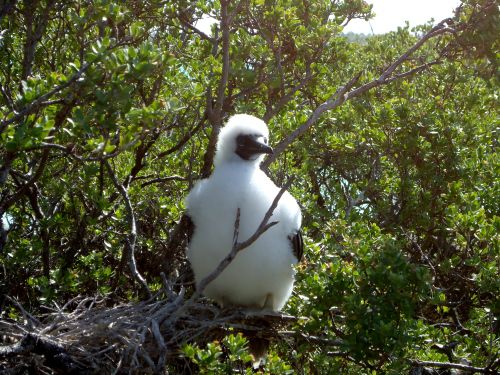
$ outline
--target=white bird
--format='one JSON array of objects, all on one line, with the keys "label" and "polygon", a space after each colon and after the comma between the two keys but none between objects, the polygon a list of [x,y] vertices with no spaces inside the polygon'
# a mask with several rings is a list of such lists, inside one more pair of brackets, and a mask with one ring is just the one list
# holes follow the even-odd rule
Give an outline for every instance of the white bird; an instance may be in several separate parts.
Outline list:
[{"label": "white bird", "polygon": [[[242,242],[254,234],[269,208],[280,190],[259,167],[264,155],[272,152],[272,148],[268,146],[268,128],[262,120],[250,115],[240,114],[232,116],[220,132],[214,162],[215,170],[209,178],[201,180],[193,187],[186,199],[187,214],[194,224],[194,230],[188,246],[187,254],[197,283],[214,271],[223,258],[227,256],[232,249],[235,221],[238,208],[240,209],[240,220],[238,241]],[[223,306],[231,305],[280,311],[291,295],[294,281],[294,272],[293,265],[300,261],[303,249],[302,237],[300,232],[301,220],[301,212],[296,200],[286,191],[282,196],[270,220],[279,222],[262,234],[253,244],[237,253],[235,258],[222,273],[205,288],[204,294],[213,299]]]}]

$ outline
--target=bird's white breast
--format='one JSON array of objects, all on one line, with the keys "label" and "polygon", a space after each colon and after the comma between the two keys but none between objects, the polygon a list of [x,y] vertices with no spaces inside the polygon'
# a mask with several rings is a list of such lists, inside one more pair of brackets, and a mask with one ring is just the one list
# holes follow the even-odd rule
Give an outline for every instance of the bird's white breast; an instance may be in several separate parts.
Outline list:
[{"label": "bird's white breast", "polygon": [[[231,250],[237,209],[240,208],[239,242],[244,241],[255,232],[279,190],[269,178],[258,168],[240,163],[227,163],[217,167],[210,179],[200,181],[192,190],[186,200],[187,210],[196,227],[187,252],[197,283],[212,272],[220,262]],[[260,236],[252,245],[240,252],[229,266],[205,289],[204,294],[219,302],[243,306],[262,307],[269,293],[273,298],[272,309],[277,310],[282,308],[291,294],[294,280],[294,271],[292,265],[298,261],[293,254],[288,236],[300,229],[301,217],[300,210],[294,198],[285,191],[270,221],[279,221],[279,223]]]}]

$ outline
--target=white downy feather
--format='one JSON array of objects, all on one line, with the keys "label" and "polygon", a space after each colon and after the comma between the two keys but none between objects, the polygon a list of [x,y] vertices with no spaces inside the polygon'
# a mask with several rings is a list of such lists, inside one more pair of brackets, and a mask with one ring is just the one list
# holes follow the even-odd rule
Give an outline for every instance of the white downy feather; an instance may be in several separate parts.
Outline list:
[{"label": "white downy feather", "polygon": [[[263,155],[259,155],[255,160],[244,160],[235,153],[237,136],[241,134],[257,134],[268,139],[268,129],[264,122],[252,116],[246,115],[234,115],[220,132],[215,159],[215,170],[209,178],[199,181],[191,191],[186,199],[187,211],[195,226],[194,232],[187,253],[197,283],[214,271],[220,262],[231,250],[237,209],[240,208],[239,242],[243,241],[250,237],[256,230],[280,189],[273,183],[259,167]],[[292,292],[294,277],[293,265],[297,263],[289,237],[299,230],[301,223],[301,213],[298,204],[289,193],[285,192],[281,198],[270,220],[280,222],[262,235],[249,247],[240,251],[230,265],[212,282],[206,287],[204,294],[222,304],[271,309],[275,311],[282,309]]]}]

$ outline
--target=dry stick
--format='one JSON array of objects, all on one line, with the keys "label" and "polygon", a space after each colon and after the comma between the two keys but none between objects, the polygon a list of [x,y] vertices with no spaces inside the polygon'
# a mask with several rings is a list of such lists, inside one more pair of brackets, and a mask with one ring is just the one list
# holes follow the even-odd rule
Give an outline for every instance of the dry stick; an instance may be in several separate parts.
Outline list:
[{"label": "dry stick", "polygon": [[22,195],[25,194],[30,187],[33,186],[42,175],[47,165],[49,154],[49,150],[45,149],[42,154],[38,167],[28,182],[22,186],[14,193],[5,199],[0,205],[0,216],[21,198]]},{"label": "dry stick", "polygon": [[[218,135],[222,124],[223,105],[225,98],[225,93],[229,79],[230,59],[230,19],[228,11],[230,0],[221,0],[220,5],[221,19],[220,26],[222,33],[222,70],[217,92],[217,96],[214,104],[212,104],[211,92],[208,88],[207,95],[207,113],[212,129],[212,130],[204,157],[203,165],[200,173],[203,177],[207,177],[210,173],[213,163]],[[213,43],[212,55],[216,56],[218,47],[218,43]]]},{"label": "dry stick", "polygon": [[274,162],[277,158],[294,140],[302,135],[313,125],[314,125],[324,112],[334,109],[338,107],[347,101],[363,94],[373,88],[387,84],[397,79],[402,79],[419,72],[433,65],[441,63],[438,61],[433,61],[397,75],[393,75],[394,71],[428,40],[439,35],[446,33],[455,33],[454,29],[444,26],[443,20],[420,39],[402,55],[387,68],[384,71],[379,77],[357,88],[351,90],[360,78],[361,73],[359,73],[343,86],[340,87],[330,98],[315,109],[306,122],[290,134],[277,145],[274,149],[274,153],[261,164],[262,169],[266,170],[272,162]]},{"label": "dry stick", "polygon": [[152,295],[145,280],[138,271],[134,255],[137,232],[134,211],[127,192],[123,185],[119,183],[117,178],[107,159],[104,163],[113,182],[113,183],[123,198],[127,209],[127,217],[130,227],[130,233],[128,237],[125,241],[129,264],[129,267],[133,277],[142,287],[149,300],[152,296]]},{"label": "dry stick", "polygon": [[5,297],[17,307],[24,317],[26,321],[27,327],[31,332],[34,328],[33,324],[34,322],[35,326],[40,326],[40,321],[32,315],[26,311],[23,307],[17,300],[12,297],[8,296],[10,295],[5,295]]},{"label": "dry stick", "polygon": [[160,371],[164,368],[167,352],[167,347],[165,343],[164,339],[160,331],[159,324],[154,318],[151,322],[151,329],[159,350],[158,360],[156,366],[157,371],[160,373]]},{"label": "dry stick", "polygon": [[270,228],[278,223],[277,221],[269,222],[270,219],[279,201],[284,193],[292,183],[292,179],[289,179],[287,183],[282,187],[274,199],[257,229],[248,239],[242,242],[238,242],[239,229],[240,211],[238,207],[234,228],[233,245],[230,252],[219,264],[215,270],[199,282],[196,291],[191,298],[193,300],[201,295],[209,283],[216,279],[233,260],[239,252],[250,246],[252,244],[265,232]]},{"label": "dry stick", "polygon": [[219,127],[221,123],[222,111],[225,96],[225,92],[229,76],[230,63],[229,58],[230,60],[229,52],[230,54],[230,21],[228,11],[230,0],[221,0],[221,18],[222,40],[222,60],[223,58],[222,75],[219,83],[215,107],[214,111]]},{"label": "dry stick", "polygon": [[187,181],[187,178],[180,176],[176,175],[172,175],[172,176],[157,178],[147,181],[141,184],[141,187],[144,187],[152,184],[159,183],[167,182],[172,181]]},{"label": "dry stick", "polygon": [[418,366],[426,366],[440,368],[457,369],[466,371],[477,372],[485,374],[497,374],[496,370],[491,370],[487,368],[484,368],[467,365],[454,363],[442,362],[428,361],[410,360],[411,364]]}]

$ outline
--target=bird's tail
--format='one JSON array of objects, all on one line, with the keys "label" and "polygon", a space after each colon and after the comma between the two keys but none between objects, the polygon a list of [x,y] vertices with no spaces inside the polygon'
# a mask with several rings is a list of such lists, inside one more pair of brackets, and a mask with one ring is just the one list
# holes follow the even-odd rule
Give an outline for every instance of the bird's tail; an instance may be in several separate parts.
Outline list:
[{"label": "bird's tail", "polygon": [[249,351],[253,358],[253,369],[257,369],[265,364],[270,344],[269,339],[253,336],[254,337],[248,338],[249,342]]}]

